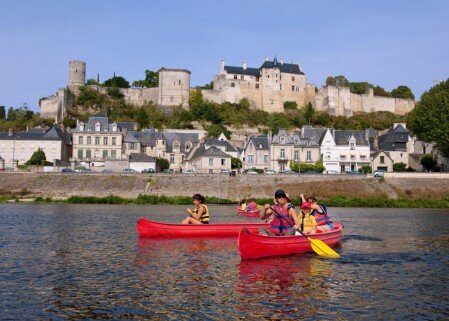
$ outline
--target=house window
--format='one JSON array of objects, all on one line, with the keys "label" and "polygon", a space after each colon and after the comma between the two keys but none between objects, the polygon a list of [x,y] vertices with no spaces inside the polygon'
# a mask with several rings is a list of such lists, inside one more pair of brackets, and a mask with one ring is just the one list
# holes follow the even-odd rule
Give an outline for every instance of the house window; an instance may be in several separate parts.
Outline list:
[{"label": "house window", "polygon": [[213,173],[213,169],[209,169],[208,173],[209,172],[211,175]]},{"label": "house window", "polygon": [[299,161],[299,151],[294,151],[294,159],[296,162]]},{"label": "house window", "polygon": [[83,136],[79,136],[78,140],[78,144],[82,145],[83,143]]},{"label": "house window", "polygon": [[78,151],[78,159],[82,159],[83,157],[83,151],[84,150],[80,149]]},{"label": "house window", "polygon": [[235,74],[233,78],[235,79],[238,79],[238,76],[236,75]]},{"label": "house window", "polygon": [[362,159],[366,159],[366,155],[360,155],[361,160]]},{"label": "house window", "polygon": [[268,155],[264,155],[263,158],[264,164],[267,164],[268,162]]},{"label": "house window", "polygon": [[350,149],[353,150],[355,149],[355,142],[350,142]]},{"label": "house window", "polygon": [[112,137],[112,145],[116,145],[116,137]]},{"label": "house window", "polygon": [[281,149],[280,152],[280,158],[283,159],[285,158],[285,149]]},{"label": "house window", "polygon": [[180,147],[180,146],[179,142],[174,142],[173,145],[174,150],[175,149],[179,149]]},{"label": "house window", "polygon": [[295,81],[295,77],[293,75],[292,77],[292,81],[294,82]]},{"label": "house window", "polygon": [[341,155],[341,159],[345,160],[346,159],[346,155]]},{"label": "house window", "polygon": [[92,129],[93,128],[89,125],[88,127],[88,131],[91,131]]},{"label": "house window", "polygon": [[307,151],[306,155],[306,159],[307,161],[311,161],[312,159],[311,155],[311,151]]},{"label": "house window", "polygon": [[170,154],[170,162],[171,164],[175,163],[175,155],[174,154]]},{"label": "house window", "polygon": [[259,89],[259,84],[255,84],[255,89]]},{"label": "house window", "polygon": [[209,158],[209,166],[213,166],[213,158]]},{"label": "house window", "polygon": [[285,165],[286,164],[282,163],[280,165],[279,163],[280,171],[285,171]]},{"label": "house window", "polygon": [[103,140],[103,145],[108,145],[108,137],[104,137]]},{"label": "house window", "polygon": [[132,142],[133,143],[129,143],[129,148],[132,150],[136,149],[136,143]]},{"label": "house window", "polygon": [[86,151],[86,158],[89,158],[87,159],[91,158],[91,151],[92,150],[88,149]]},{"label": "house window", "polygon": [[280,84],[280,90],[282,90],[282,84]]},{"label": "house window", "polygon": [[87,143],[88,145],[91,144],[91,137],[89,136],[87,136]]},{"label": "house window", "polygon": [[178,85],[181,85],[181,80],[178,80]]},{"label": "house window", "polygon": [[295,91],[295,86],[292,86],[292,91]]},{"label": "house window", "polygon": [[221,160],[221,164],[222,166],[226,165],[226,159],[222,158]]},{"label": "house window", "polygon": [[108,150],[103,150],[103,158],[107,158],[108,156]]},{"label": "house window", "polygon": [[235,87],[235,83],[231,83],[231,87]]},{"label": "house window", "polygon": [[111,158],[116,159],[116,150],[111,150]]},{"label": "house window", "polygon": [[355,155],[351,155],[351,157],[350,155],[351,159],[355,159]]},{"label": "house window", "polygon": [[384,156],[380,156],[380,163],[383,164],[385,163],[385,157]]},{"label": "house window", "polygon": [[254,163],[253,162],[253,155],[248,155],[247,162],[250,164]]},{"label": "house window", "polygon": [[95,137],[95,145],[100,145],[100,137]]}]

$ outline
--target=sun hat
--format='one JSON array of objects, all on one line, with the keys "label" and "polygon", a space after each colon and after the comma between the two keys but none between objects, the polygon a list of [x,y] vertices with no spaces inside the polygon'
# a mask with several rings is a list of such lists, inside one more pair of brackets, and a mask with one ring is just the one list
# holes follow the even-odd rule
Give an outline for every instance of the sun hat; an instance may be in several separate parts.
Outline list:
[{"label": "sun hat", "polygon": [[311,203],[309,202],[302,202],[300,207],[302,208],[300,209],[311,209]]}]

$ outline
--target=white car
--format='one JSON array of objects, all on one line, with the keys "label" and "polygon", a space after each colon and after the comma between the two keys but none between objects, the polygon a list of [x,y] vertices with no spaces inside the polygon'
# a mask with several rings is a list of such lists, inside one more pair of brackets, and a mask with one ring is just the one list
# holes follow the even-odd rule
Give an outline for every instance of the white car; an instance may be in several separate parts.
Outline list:
[{"label": "white car", "polygon": [[266,170],[265,174],[276,174],[278,173],[274,170]]},{"label": "white car", "polygon": [[334,170],[329,170],[328,169],[327,174],[331,175],[340,174],[338,171]]},{"label": "white car", "polygon": [[382,170],[376,170],[374,173],[374,177],[383,177],[385,172]]}]

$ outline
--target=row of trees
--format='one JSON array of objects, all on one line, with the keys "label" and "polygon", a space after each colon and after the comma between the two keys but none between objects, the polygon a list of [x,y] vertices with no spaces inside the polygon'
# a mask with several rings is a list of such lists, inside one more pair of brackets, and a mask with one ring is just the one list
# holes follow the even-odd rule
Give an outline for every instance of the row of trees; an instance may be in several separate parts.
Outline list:
[{"label": "row of trees", "polygon": [[[130,88],[130,82],[121,76],[116,76],[114,71],[114,76],[101,83],[99,81],[99,77],[96,79],[91,78],[86,81],[86,85],[96,85],[115,88]],[[145,78],[141,80],[137,80],[132,83],[132,87],[143,88],[147,88],[158,87],[159,73],[158,71],[155,72],[151,70],[145,70]]]},{"label": "row of trees", "polygon": [[342,75],[337,76],[331,76],[327,77],[326,81],[326,85],[341,87],[349,87],[351,93],[360,94],[365,94],[369,88],[372,88],[374,95],[379,96],[399,98],[408,99],[416,99],[411,89],[405,85],[401,85],[389,92],[382,87],[378,85],[374,85],[368,82],[350,82],[346,77]]},{"label": "row of trees", "polygon": [[17,108],[10,107],[6,113],[5,106],[0,106],[0,131],[8,131],[9,129],[18,130],[23,130],[27,127],[35,127],[40,125],[45,126],[49,126],[54,123],[54,119],[45,119],[41,118],[39,114],[32,111],[25,105],[24,106]]}]

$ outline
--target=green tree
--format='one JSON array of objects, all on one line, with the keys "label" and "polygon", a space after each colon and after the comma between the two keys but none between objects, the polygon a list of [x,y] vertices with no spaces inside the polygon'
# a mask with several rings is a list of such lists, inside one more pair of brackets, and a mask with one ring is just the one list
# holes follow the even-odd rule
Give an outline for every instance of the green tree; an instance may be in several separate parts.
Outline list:
[{"label": "green tree", "polygon": [[394,163],[393,166],[393,171],[396,172],[402,172],[406,171],[407,167],[407,165],[405,163],[401,162],[399,163]]},{"label": "green tree", "polygon": [[412,99],[413,99],[414,101],[415,97],[411,89],[408,87],[404,85],[401,85],[391,91],[391,96],[395,98]]},{"label": "green tree", "polygon": [[95,79],[91,78],[86,81],[86,85],[100,85],[100,83]]},{"label": "green tree", "polygon": [[373,86],[373,85],[367,82],[351,82],[349,88],[350,86],[350,91],[351,93],[360,94],[364,94],[367,92],[368,88],[372,88]]},{"label": "green tree", "polygon": [[431,155],[427,154],[423,156],[420,161],[421,164],[425,170],[430,172],[430,171],[434,170],[437,165],[437,162]]},{"label": "green tree", "polygon": [[304,117],[309,125],[310,124],[311,124],[313,118],[315,113],[315,111],[313,107],[311,102],[308,102],[304,109]]},{"label": "green tree", "polygon": [[383,88],[379,86],[375,86],[373,89],[373,94],[376,96],[391,97],[391,94]]},{"label": "green tree", "polygon": [[231,159],[231,168],[234,169],[241,169],[243,164],[241,160],[239,158],[233,157]]},{"label": "green tree", "polygon": [[159,71],[155,72],[149,69],[145,70],[145,79],[143,80],[139,80],[135,81],[132,83],[133,87],[144,88],[149,88],[158,87],[159,83]]},{"label": "green tree", "polygon": [[38,148],[38,150],[33,153],[30,159],[26,163],[26,165],[45,165],[46,161],[46,157],[45,153],[42,149]]},{"label": "green tree", "polygon": [[212,80],[211,82],[202,86],[197,87],[197,88],[202,89],[213,89],[213,84],[214,84]]},{"label": "green tree", "polygon": [[0,119],[6,119],[6,113],[5,106],[0,106]]},{"label": "green tree", "polygon": [[238,104],[240,108],[239,107],[240,111],[242,110],[246,110],[246,111],[250,109],[250,104],[247,98],[244,98],[240,100],[239,104]]},{"label": "green tree", "polygon": [[63,125],[68,128],[75,128],[76,126],[76,120],[70,117],[66,117],[68,116],[64,117],[63,121]]},{"label": "green tree", "polygon": [[200,89],[195,89],[190,91],[189,102],[190,107],[195,106],[199,106],[203,101],[203,97],[202,93]]},{"label": "green tree", "polygon": [[334,77],[332,76],[327,77],[326,81],[326,85],[341,87],[348,87],[350,83],[346,77],[342,75],[339,75]]},{"label": "green tree", "polygon": [[372,173],[372,169],[371,166],[367,165],[365,165],[360,168],[361,172],[366,173],[364,174],[371,173]]},{"label": "green tree", "polygon": [[166,170],[164,169],[169,169],[169,167],[170,165],[168,160],[164,158],[158,157],[156,157],[156,163],[157,167],[159,167],[161,171]]},{"label": "green tree", "polygon": [[149,116],[145,108],[141,107],[142,108],[139,108],[134,119],[140,126],[140,128],[144,128],[148,127],[149,121]]},{"label": "green tree", "polygon": [[103,83],[104,86],[109,87],[128,88],[130,87],[129,82],[123,77],[114,75],[113,77],[107,80]]},{"label": "green tree", "polygon": [[286,110],[290,109],[288,110],[296,110],[298,106],[296,102],[294,101],[285,101],[283,105],[284,109]]},{"label": "green tree", "polygon": [[445,157],[449,157],[449,79],[433,87],[428,91],[422,94],[420,102],[416,106],[409,114],[407,125],[416,136],[421,140],[427,142],[434,142],[437,149],[441,151]]},{"label": "green tree", "polygon": [[229,140],[231,133],[226,127],[221,124],[212,124],[210,125],[206,125],[205,128],[208,137],[218,137],[223,133]]},{"label": "green tree", "polygon": [[112,98],[119,99],[124,97],[124,96],[121,92],[119,87],[113,86],[107,88],[108,95]]}]

